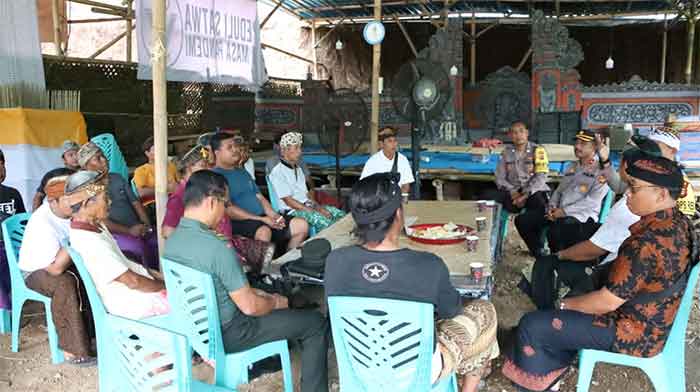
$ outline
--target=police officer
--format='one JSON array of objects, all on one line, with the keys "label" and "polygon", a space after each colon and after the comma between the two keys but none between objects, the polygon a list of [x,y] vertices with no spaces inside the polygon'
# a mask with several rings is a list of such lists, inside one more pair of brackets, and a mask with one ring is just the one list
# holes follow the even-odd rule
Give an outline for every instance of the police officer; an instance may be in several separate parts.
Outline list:
[{"label": "police officer", "polygon": [[606,179],[602,174],[596,155],[595,134],[589,130],[582,130],[577,133],[575,140],[574,151],[578,160],[569,165],[559,185],[552,195],[546,214],[541,215],[529,210],[515,218],[516,228],[528,247],[532,255],[536,257],[542,255],[543,241],[542,233],[545,227],[549,227],[548,238],[550,250],[554,252],[589,238],[601,224],[597,223],[602,201],[609,190]]},{"label": "police officer", "polygon": [[512,213],[519,213],[525,206],[528,210],[537,211],[541,216],[545,213],[549,188],[546,182],[548,173],[548,160],[546,151],[543,147],[528,141],[529,131],[523,122],[517,121],[512,124],[509,132],[513,145],[505,148],[502,153],[495,173],[497,190],[485,197],[499,202],[508,211]]}]

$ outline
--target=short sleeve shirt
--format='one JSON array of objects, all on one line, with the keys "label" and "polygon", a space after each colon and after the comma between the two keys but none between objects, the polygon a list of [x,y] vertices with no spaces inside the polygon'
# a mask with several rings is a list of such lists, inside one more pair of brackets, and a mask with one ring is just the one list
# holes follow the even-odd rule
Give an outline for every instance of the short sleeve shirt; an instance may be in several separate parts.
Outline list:
[{"label": "short sleeve shirt", "polygon": [[[360,179],[370,176],[377,173],[382,173],[391,172],[394,162],[394,158],[390,159],[380,150],[369,158],[362,171]],[[413,183],[415,181],[410,164],[405,156],[399,152],[397,152],[398,155],[397,170],[400,175],[400,179],[399,184],[402,185]]]},{"label": "short sleeve shirt", "polygon": [[237,291],[248,283],[242,270],[235,251],[230,244],[220,238],[211,230],[200,222],[187,218],[182,218],[177,228],[167,240],[165,244],[165,257],[170,260],[211,275],[214,284],[221,323],[225,327],[234,329],[242,337],[256,326],[254,318],[247,316],[240,311],[230,297],[228,293]]},{"label": "short sleeve shirt", "polygon": [[153,315],[153,304],[160,302],[160,292],[144,292],[130,288],[124,284],[115,280],[125,272],[130,271],[148,278],[153,279],[144,267],[127,259],[106,227],[102,225],[98,227],[86,228],[78,228],[76,224],[72,223],[69,233],[71,246],[81,255],[83,261],[108,312],[123,317],[134,319],[139,319]]},{"label": "short sleeve shirt", "polygon": [[[186,182],[180,182],[175,191],[170,195],[167,203],[166,212],[163,222],[163,225],[173,228],[177,227],[181,219],[184,215],[185,206],[184,205],[184,194],[186,187]],[[232,239],[232,229],[230,220],[225,216],[223,216],[217,227],[217,232],[230,240]]]},{"label": "short sleeve shirt", "polygon": [[278,164],[273,168],[269,175],[269,179],[275,191],[277,198],[277,205],[281,212],[293,209],[282,200],[286,197],[291,197],[302,204],[308,201],[308,189],[306,183],[306,178],[303,171],[300,167],[291,165],[281,159]]},{"label": "short sleeve shirt", "polygon": [[107,190],[111,203],[109,211],[109,219],[115,223],[127,226],[132,226],[141,223],[132,204],[139,199],[134,194],[130,185],[120,174],[114,173],[109,173]]},{"label": "short sleeve shirt", "polygon": [[625,239],[627,239],[630,235],[629,227],[639,221],[640,217],[632,213],[627,205],[627,196],[625,195],[619,201],[614,204],[609,213],[605,222],[595,233],[590,239],[593,244],[609,252],[602,263],[607,263],[613,261],[617,256],[619,248]]},{"label": "short sleeve shirt", "polygon": [[449,271],[443,260],[431,253],[404,249],[393,251],[372,251],[360,246],[350,246],[332,251],[327,258],[324,279],[326,296],[348,296],[373,297],[430,303],[434,305],[439,319],[453,318],[462,308],[460,296],[449,280]]},{"label": "short sleeve shirt", "polygon": [[16,189],[2,184],[0,184],[0,214],[12,216],[18,213],[22,213],[26,212],[22,197]]},{"label": "short sleeve shirt", "polygon": [[[155,188],[155,169],[154,165],[150,163],[146,163],[135,170],[133,178],[134,182],[138,188]],[[177,170],[175,166],[172,162],[168,162],[167,171],[167,179],[168,183],[174,183],[178,181],[177,174]]]},{"label": "short sleeve shirt", "polygon": [[248,172],[244,168],[226,169],[215,167],[213,171],[223,175],[226,179],[229,187],[230,201],[238,207],[246,211],[251,214],[260,216],[264,214],[264,209],[258,197],[259,189],[255,182]]},{"label": "short sleeve shirt", "polygon": [[681,278],[689,266],[690,252],[690,220],[675,208],[654,213],[643,217],[630,228],[631,235],[620,247],[617,258],[613,261],[606,284],[607,289],[616,296],[627,302],[614,311],[595,317],[593,322],[595,326],[615,327],[615,339],[612,347],[613,351],[640,357],[654,356],[662,350],[667,338],[685,290],[685,286],[666,296],[647,303],[633,305],[628,302],[639,295],[663,291],[673,285]]},{"label": "short sleeve shirt", "polygon": [[62,248],[61,244],[67,242],[69,237],[70,219],[60,218],[53,213],[48,203],[44,203],[32,214],[27,224],[23,238],[23,242],[27,244],[41,244],[32,246],[21,246],[19,254],[19,266],[22,271],[27,272],[33,272],[47,267],[53,263],[58,252]]}]

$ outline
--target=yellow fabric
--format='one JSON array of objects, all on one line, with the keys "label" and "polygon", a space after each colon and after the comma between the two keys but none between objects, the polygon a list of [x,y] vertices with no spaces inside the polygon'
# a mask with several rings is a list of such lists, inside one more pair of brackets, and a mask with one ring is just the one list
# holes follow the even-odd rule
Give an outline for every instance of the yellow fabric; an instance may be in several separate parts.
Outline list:
[{"label": "yellow fabric", "polygon": [[682,213],[691,217],[695,216],[696,208],[696,198],[694,190],[691,183],[688,181],[687,177],[684,177],[684,189],[680,197],[677,201],[677,207]]},{"label": "yellow fabric", "polygon": [[0,145],[8,145],[29,144],[49,148],[60,148],[65,140],[72,140],[82,145],[87,142],[86,123],[81,113],[49,110],[44,110],[17,108],[11,109],[0,109]]},{"label": "yellow fabric", "polygon": [[549,162],[546,150],[545,151],[544,147],[539,146],[535,148],[535,155],[534,159],[535,163],[535,173],[545,173],[545,174],[549,172]]},{"label": "yellow fabric", "polygon": [[[135,169],[133,178],[134,182],[138,188],[155,188],[155,168],[153,164],[147,163]],[[168,162],[168,170],[167,179],[168,183],[174,183],[178,181],[177,175],[177,171],[176,166],[172,162]]]}]

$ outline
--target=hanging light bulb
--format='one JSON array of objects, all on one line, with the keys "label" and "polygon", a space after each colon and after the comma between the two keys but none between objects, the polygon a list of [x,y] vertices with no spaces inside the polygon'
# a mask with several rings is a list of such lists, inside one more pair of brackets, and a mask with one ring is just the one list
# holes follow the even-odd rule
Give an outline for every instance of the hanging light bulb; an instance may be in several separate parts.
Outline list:
[{"label": "hanging light bulb", "polygon": [[453,76],[457,76],[458,74],[458,69],[455,64],[450,69],[450,75]]},{"label": "hanging light bulb", "polygon": [[613,69],[614,67],[614,61],[612,57],[613,56],[609,56],[605,63],[605,68],[608,69]]},{"label": "hanging light bulb", "polygon": [[337,50],[342,50],[344,46],[343,42],[339,39],[338,39],[335,44],[336,51]]}]

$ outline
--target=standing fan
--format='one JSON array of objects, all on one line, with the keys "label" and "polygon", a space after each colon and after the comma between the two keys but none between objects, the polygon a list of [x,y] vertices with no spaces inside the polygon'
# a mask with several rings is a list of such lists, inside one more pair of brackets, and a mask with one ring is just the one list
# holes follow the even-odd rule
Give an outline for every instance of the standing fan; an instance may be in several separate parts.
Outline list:
[{"label": "standing fan", "polygon": [[321,123],[316,125],[319,141],[323,149],[329,154],[335,156],[335,169],[336,187],[338,194],[338,200],[342,200],[340,193],[341,186],[340,159],[354,153],[367,139],[369,119],[366,105],[360,95],[349,89],[339,89],[328,95],[327,102],[318,104],[313,110],[320,114]]},{"label": "standing fan", "polygon": [[411,123],[412,162],[415,181],[413,185],[413,199],[420,199],[420,184],[419,171],[421,138],[429,134],[432,139],[433,135],[429,122],[440,117],[451,97],[452,91],[448,75],[441,65],[421,58],[402,65],[397,74],[393,77],[391,87],[391,99],[396,112]]}]

